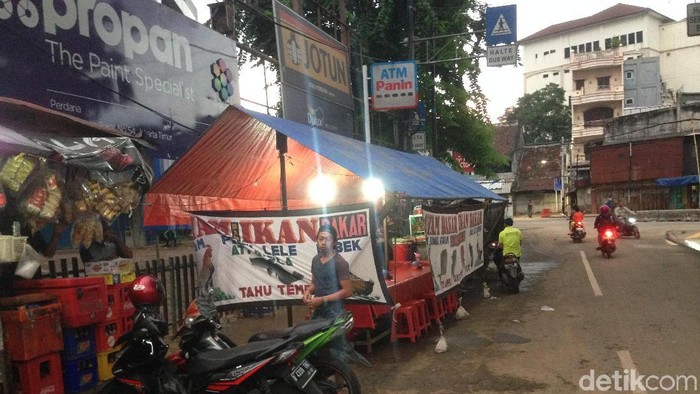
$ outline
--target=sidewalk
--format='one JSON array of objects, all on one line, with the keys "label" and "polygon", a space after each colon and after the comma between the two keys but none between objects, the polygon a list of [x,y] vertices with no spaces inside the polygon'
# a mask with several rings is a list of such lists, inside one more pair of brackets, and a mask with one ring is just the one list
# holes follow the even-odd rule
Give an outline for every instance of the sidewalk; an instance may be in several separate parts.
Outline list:
[{"label": "sidewalk", "polygon": [[666,240],[673,243],[686,246],[691,248],[697,251],[700,251],[700,232],[679,230],[680,231],[676,231],[670,230],[666,233]]}]

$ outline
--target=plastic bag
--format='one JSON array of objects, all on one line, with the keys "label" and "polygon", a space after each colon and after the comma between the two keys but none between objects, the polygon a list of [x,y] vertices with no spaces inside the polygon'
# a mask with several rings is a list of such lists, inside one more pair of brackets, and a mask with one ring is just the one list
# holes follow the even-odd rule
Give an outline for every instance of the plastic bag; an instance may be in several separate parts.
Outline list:
[{"label": "plastic bag", "polygon": [[21,277],[25,279],[32,279],[40,266],[44,258],[40,253],[33,249],[29,243],[25,243],[23,252],[18,262],[17,266],[15,270],[15,275]]}]

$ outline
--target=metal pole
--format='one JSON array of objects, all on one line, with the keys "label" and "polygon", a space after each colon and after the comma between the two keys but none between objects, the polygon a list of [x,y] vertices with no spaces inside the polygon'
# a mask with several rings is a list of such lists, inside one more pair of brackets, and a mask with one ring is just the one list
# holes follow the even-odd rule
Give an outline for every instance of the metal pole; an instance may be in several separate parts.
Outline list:
[{"label": "metal pole", "polygon": [[697,173],[699,179],[697,192],[698,194],[698,207],[696,208],[700,208],[700,160],[698,152],[697,135],[697,134],[694,129],[693,140],[694,140],[695,152],[696,159]]},{"label": "metal pole", "polygon": [[[281,203],[283,212],[287,212],[288,208],[287,196],[286,173],[285,155],[287,152],[287,136],[277,131],[276,134],[276,147],[279,151],[280,173],[281,199]],[[289,327],[293,326],[293,312],[292,307],[290,304],[287,308],[287,318]]]},{"label": "metal pole", "polygon": [[366,65],[362,65],[363,96],[363,108],[365,140],[366,143],[370,144],[371,142],[370,120],[369,117],[369,100],[367,84],[368,84],[368,73]]}]

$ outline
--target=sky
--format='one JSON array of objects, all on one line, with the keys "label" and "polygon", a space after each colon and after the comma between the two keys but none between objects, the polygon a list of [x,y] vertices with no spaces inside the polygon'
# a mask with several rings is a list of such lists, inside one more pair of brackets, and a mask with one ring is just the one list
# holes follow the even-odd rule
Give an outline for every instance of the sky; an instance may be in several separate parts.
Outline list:
[{"label": "sky", "polygon": [[[551,25],[589,16],[620,3],[650,8],[677,21],[685,18],[687,4],[697,2],[698,0],[547,0],[486,0],[487,6],[517,5],[517,38],[522,39]],[[514,106],[523,93],[522,68],[514,66],[486,67],[486,59],[480,59],[482,73],[478,81],[488,100],[487,107],[491,121],[496,123],[498,117],[502,115],[507,107]],[[265,108],[254,103],[264,104],[266,100],[264,92],[265,84],[261,66],[253,69],[245,67],[240,70],[240,83],[242,106],[265,113]],[[201,23],[209,18],[208,4],[215,0],[192,0],[198,10],[198,18]],[[271,93],[268,97],[272,105],[279,98]],[[267,75],[268,82],[273,80],[274,76],[269,71]]]}]

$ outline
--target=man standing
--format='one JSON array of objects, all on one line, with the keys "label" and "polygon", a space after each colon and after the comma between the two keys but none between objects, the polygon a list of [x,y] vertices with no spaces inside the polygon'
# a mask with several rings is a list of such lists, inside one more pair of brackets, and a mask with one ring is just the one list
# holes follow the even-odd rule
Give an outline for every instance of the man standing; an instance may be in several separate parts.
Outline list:
[{"label": "man standing", "polygon": [[[322,225],[318,230],[316,242],[319,253],[313,257],[311,266],[312,276],[310,286],[304,291],[303,302],[313,311],[311,319],[324,318],[336,318],[344,311],[343,300],[352,295],[352,285],[349,264],[343,257],[336,252],[337,239],[337,231],[331,225]],[[335,340],[330,345],[332,353],[337,357],[344,357],[348,348],[344,335]]]},{"label": "man standing", "polygon": [[82,244],[79,251],[83,263],[99,261],[108,261],[120,258],[133,258],[133,252],[123,241],[119,234],[115,233],[104,219],[100,219],[100,224],[103,230],[103,243],[93,240],[89,248],[85,248]]},{"label": "man standing", "polygon": [[527,213],[529,218],[531,218],[533,213],[533,207],[534,203],[533,203],[532,199],[529,199],[527,206]]}]

